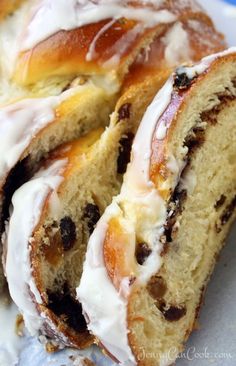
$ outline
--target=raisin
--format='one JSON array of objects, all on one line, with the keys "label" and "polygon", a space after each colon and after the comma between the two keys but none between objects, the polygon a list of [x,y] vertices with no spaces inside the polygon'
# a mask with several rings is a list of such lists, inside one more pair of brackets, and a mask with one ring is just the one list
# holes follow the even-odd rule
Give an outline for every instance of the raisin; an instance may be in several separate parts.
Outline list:
[{"label": "raisin", "polygon": [[218,199],[220,200],[217,200],[214,206],[214,207],[216,210],[220,208],[224,204],[226,200],[226,196],[222,194],[220,198]]},{"label": "raisin", "polygon": [[60,220],[60,228],[61,236],[63,247],[65,251],[69,250],[74,246],[76,239],[76,226],[72,219],[68,216],[65,217]]},{"label": "raisin", "polygon": [[164,279],[162,277],[158,276],[152,276],[147,286],[147,289],[152,298],[156,299],[155,300],[163,298],[167,290],[166,283]]},{"label": "raisin", "polygon": [[167,308],[165,303],[163,303],[158,305],[159,310],[161,311],[165,318],[167,320],[171,322],[180,320],[183,316],[185,316],[187,312],[186,307],[181,307],[171,306]]},{"label": "raisin", "polygon": [[54,344],[48,341],[45,346],[46,352],[49,353],[54,353],[58,351],[59,349],[59,345]]},{"label": "raisin", "polygon": [[129,103],[127,103],[123,105],[119,108],[118,113],[118,122],[124,119],[129,119],[130,117],[130,112],[131,104]]},{"label": "raisin", "polygon": [[120,174],[124,174],[126,171],[127,166],[130,161],[130,154],[133,140],[134,136],[132,133],[128,133],[126,137],[121,138],[120,142],[119,153],[117,161],[117,173]]},{"label": "raisin", "polygon": [[87,219],[87,224],[90,235],[91,235],[96,225],[100,218],[100,213],[99,208],[97,205],[89,203],[90,204],[87,204],[84,210],[84,218]]},{"label": "raisin", "polygon": [[95,366],[95,365],[90,359],[86,358],[84,358],[82,363],[83,365],[84,366]]},{"label": "raisin", "polygon": [[184,89],[186,89],[190,87],[192,83],[193,79],[194,78],[189,78],[186,72],[182,71],[185,69],[180,68],[178,70],[177,68],[174,78],[174,87],[181,90]]},{"label": "raisin", "polygon": [[61,292],[57,292],[47,291],[48,299],[48,308],[54,312],[57,316],[61,318],[62,321],[66,323],[77,332],[82,333],[86,331],[87,327],[85,319],[82,313],[82,307],[80,303],[71,295],[68,285],[65,283]]},{"label": "raisin", "polygon": [[139,243],[136,248],[136,259],[138,263],[138,264],[143,265],[145,262],[147,258],[152,252],[152,251],[146,243]]},{"label": "raisin", "polygon": [[177,218],[178,215],[182,213],[183,209],[183,204],[187,197],[187,191],[185,190],[179,190],[179,186],[178,185],[172,195],[169,205],[168,210],[168,218],[165,224],[165,229],[164,234],[165,240],[167,243],[171,243],[173,239],[172,240],[172,236],[173,228],[176,222]]}]

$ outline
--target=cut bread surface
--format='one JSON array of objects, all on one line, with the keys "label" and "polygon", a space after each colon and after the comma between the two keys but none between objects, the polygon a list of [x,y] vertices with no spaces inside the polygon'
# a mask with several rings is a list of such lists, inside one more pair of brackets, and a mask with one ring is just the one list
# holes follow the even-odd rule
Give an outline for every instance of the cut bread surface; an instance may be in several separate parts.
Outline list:
[{"label": "cut bread surface", "polygon": [[1,109],[0,114],[0,119],[2,134],[1,154],[0,163],[1,169],[0,180],[2,216],[2,224],[7,217],[8,207],[12,194],[19,186],[31,176],[41,158],[47,155],[47,153],[62,143],[71,140],[87,132],[93,128],[108,124],[109,114],[112,110],[113,102],[112,97],[103,90],[89,83],[86,85],[77,87],[70,90],[66,91],[57,97],[51,97],[39,99],[26,99]]},{"label": "cut bread surface", "polygon": [[[164,83],[163,77],[158,76],[140,89],[130,89],[121,97],[111,118],[110,124],[101,135],[101,130],[91,132],[79,140],[61,147],[50,154],[48,160],[53,162],[68,159],[63,175],[64,179],[60,186],[50,193],[50,197],[46,196],[39,185],[38,196],[42,198],[42,204],[38,219],[38,224],[31,228],[30,237],[30,255],[29,266],[32,270],[32,281],[40,294],[41,302],[37,297],[30,300],[38,310],[38,319],[47,313],[46,325],[39,326],[40,330],[64,344],[79,347],[87,346],[93,339],[86,333],[85,322],[81,314],[81,322],[77,317],[80,306],[76,299],[75,289],[80,278],[88,239],[101,215],[114,196],[118,193],[122,182],[122,178],[130,158],[130,151],[133,138],[144,111],[158,88]],[[12,256],[12,249],[14,245],[14,233],[16,229],[11,223],[14,217],[10,221],[6,246],[7,256]],[[10,291],[15,301],[19,306],[25,318],[29,315],[14,294],[15,283],[8,273],[10,269],[7,264],[6,271]],[[17,244],[28,250],[28,241],[22,235],[22,240]],[[30,212],[22,218],[25,226],[32,213]],[[13,211],[17,211],[17,207],[22,202],[18,200]],[[18,190],[27,192],[24,186]],[[35,180],[32,180],[31,185],[35,186]],[[81,336],[80,323],[83,331]],[[20,272],[24,271],[23,265]],[[59,209],[54,210],[54,206]],[[93,140],[96,135],[96,141]]]},{"label": "cut bread surface", "polygon": [[[132,149],[132,158],[124,179],[120,194],[106,210],[93,233],[89,242],[81,281],[77,293],[87,319],[89,328],[103,347],[119,361],[129,364],[150,365],[169,365],[174,362],[192,330],[199,311],[204,290],[230,226],[235,216],[235,183],[234,174],[236,162],[234,158],[235,142],[234,124],[236,112],[236,48],[205,59],[193,68],[179,68],[155,99],[144,116]],[[106,305],[98,300],[109,296],[110,300]],[[99,278],[101,284],[98,289],[94,284],[95,278]],[[148,133],[148,125],[154,124]],[[97,252],[96,263],[93,259]],[[139,152],[142,146],[143,155]]]}]

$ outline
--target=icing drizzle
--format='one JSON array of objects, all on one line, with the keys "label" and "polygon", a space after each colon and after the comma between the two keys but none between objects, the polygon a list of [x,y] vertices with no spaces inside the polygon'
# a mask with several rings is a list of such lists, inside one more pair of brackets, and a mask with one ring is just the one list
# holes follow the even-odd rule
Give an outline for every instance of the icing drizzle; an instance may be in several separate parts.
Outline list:
[{"label": "icing drizzle", "polygon": [[37,289],[31,273],[30,257],[31,243],[31,239],[32,233],[39,221],[45,200],[50,191],[57,189],[63,179],[62,174],[68,160],[60,160],[53,163],[47,169],[42,169],[36,174],[32,180],[25,184],[15,192],[12,200],[13,208],[13,212],[10,219],[7,234],[7,240],[6,275],[8,280],[10,295],[19,308],[23,315],[26,327],[32,335],[37,335],[38,330],[42,328],[43,320],[39,315],[33,301],[34,297],[38,304],[42,304],[41,296]]},{"label": "icing drizzle", "polygon": [[[101,0],[97,1],[89,0],[59,0],[55,1],[51,0],[42,0],[33,10],[33,17],[27,28],[27,30],[21,46],[21,52],[32,48],[39,43],[61,30],[70,30],[107,19],[112,19],[116,20],[122,18],[126,18],[135,20],[145,24],[145,27],[151,27],[161,23],[168,23],[173,21],[177,18],[175,15],[166,10],[155,11],[148,7],[135,7],[130,5],[128,0]],[[153,1],[144,1],[144,5],[157,4]],[[92,55],[88,56],[89,59]]]}]

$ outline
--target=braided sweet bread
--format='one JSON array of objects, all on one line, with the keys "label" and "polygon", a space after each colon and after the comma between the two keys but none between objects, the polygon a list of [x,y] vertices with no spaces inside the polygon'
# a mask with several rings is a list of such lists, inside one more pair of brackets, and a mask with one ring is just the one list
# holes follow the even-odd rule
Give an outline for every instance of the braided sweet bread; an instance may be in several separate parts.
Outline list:
[{"label": "braided sweet bread", "polygon": [[[150,77],[159,84],[162,77],[164,81],[172,64],[183,60],[199,58],[203,54],[223,49],[225,45],[222,36],[216,32],[210,18],[196,5],[192,6],[192,1],[178,1],[174,3],[167,1],[155,6],[153,2],[100,1],[96,2],[85,1],[55,2],[43,0],[34,2],[24,1],[22,6],[0,24],[1,51],[0,64],[0,93],[3,106],[1,110],[0,120],[4,133],[4,140],[1,166],[5,166],[0,175],[0,196],[7,196],[6,210],[13,191],[17,188],[17,182],[11,184],[19,169],[18,161],[24,167],[27,162],[28,171],[33,171],[32,167],[36,167],[39,160],[58,145],[76,138],[94,128],[108,125],[110,114],[119,95],[119,91],[132,87],[139,83],[141,88]],[[173,30],[185,43],[185,50],[176,57],[173,47]],[[53,11],[53,21],[49,28],[45,26]],[[68,6],[69,16],[63,17],[64,8]],[[11,177],[11,182],[7,181],[7,176]],[[7,217],[4,213],[1,222]],[[204,29],[203,35],[199,29]],[[12,158],[2,158],[8,155]]]},{"label": "braided sweet bread", "polygon": [[[18,2],[13,2],[15,11],[2,22],[0,32],[2,50],[0,59],[2,98],[2,104],[8,104],[16,99],[2,114],[2,125],[8,123],[16,124],[14,120],[24,119],[24,123],[18,122],[17,134],[21,135],[34,120],[35,127],[27,133],[28,142],[14,157],[12,164],[7,163],[8,174],[17,162],[32,156],[31,166],[49,151],[62,143],[77,137],[100,125],[108,125],[109,121],[108,117],[114,106],[114,100],[121,89],[137,83],[137,68],[139,73],[139,81],[158,73],[158,79],[163,71],[166,79],[166,70],[175,64],[184,60],[196,60],[207,54],[223,49],[226,45],[221,35],[216,32],[211,21],[198,5],[191,1],[166,1],[159,3],[137,1],[133,2],[113,0],[109,2],[103,1],[66,1],[54,2],[50,0],[38,1],[33,2],[25,1],[20,8]],[[174,47],[175,39],[172,34],[177,35],[184,44],[183,54]],[[43,124],[40,119],[41,113],[46,114]],[[8,140],[13,138],[5,125],[4,128],[9,135]],[[54,21],[48,22],[49,17]]]},{"label": "braided sweet bread", "polygon": [[[130,146],[143,114],[153,97],[168,77],[174,66],[181,62],[200,59],[203,55],[226,48],[223,38],[215,29],[210,19],[194,1],[154,1],[64,1],[56,2],[45,0],[35,2],[33,8],[27,0],[1,27],[4,41],[12,21],[18,21],[22,31],[12,35],[19,47],[8,57],[7,42],[3,42],[3,52],[11,62],[9,66],[1,57],[2,87],[7,89],[1,104],[12,103],[2,107],[2,127],[9,126],[9,145],[2,148],[12,158],[2,162],[5,170],[2,179],[2,223],[7,218],[9,203],[14,191],[40,168],[32,180],[17,191],[13,199],[14,208],[5,242],[6,272],[11,295],[22,311],[27,325],[33,334],[39,333],[53,338],[60,344],[84,348],[94,340],[86,329],[80,305],[76,299],[75,289],[79,282],[87,241],[97,221],[114,195],[118,194],[130,155]],[[24,134],[24,143],[17,144],[12,138],[13,131],[18,136]],[[118,102],[109,122],[109,113],[113,110],[115,101]],[[16,246],[23,249],[14,257]],[[28,206],[26,213],[22,204],[23,200]],[[19,217],[23,225],[18,226]],[[49,27],[48,19],[53,19]],[[57,146],[66,143],[54,151]],[[16,265],[19,271],[16,277]]]},{"label": "braided sweet bread", "polygon": [[[123,88],[134,87],[138,83],[146,85],[146,78],[151,77],[159,83],[161,78],[166,79],[170,65],[161,61],[165,58],[165,48],[169,55],[174,54],[172,38],[168,35],[172,27],[179,26],[179,37],[185,41],[188,51],[184,50],[184,54],[178,53],[180,60],[199,57],[203,54],[222,49],[225,45],[222,36],[216,32],[210,18],[203,13],[200,7],[190,1],[184,2],[178,1],[174,3],[167,1],[157,6],[150,2],[138,2],[132,3],[116,1],[83,2],[77,1],[53,2],[43,1],[3,2],[4,18],[0,25],[0,75],[0,98],[2,106],[0,117],[3,137],[2,170],[0,176],[0,200],[1,232],[7,215],[9,203],[14,190],[33,174],[39,160],[58,145],[76,138],[92,129],[109,123],[109,116],[123,84]],[[183,19],[197,23],[201,26],[185,30],[180,22]],[[44,24],[53,10],[53,22],[50,29]],[[63,17],[64,6],[69,6],[70,16]],[[133,34],[133,28],[139,25],[137,39]],[[103,60],[105,55],[115,62],[108,63]],[[108,14],[115,20],[103,19],[104,14]],[[156,63],[156,53],[162,50]],[[205,28],[204,35],[198,30]],[[130,20],[123,17],[129,13]],[[191,40],[197,40],[192,45]],[[209,39],[214,41],[205,43]],[[116,47],[112,49],[113,42]]]},{"label": "braided sweet bread", "polygon": [[[97,127],[109,125],[109,116],[123,87],[136,84],[135,78],[128,83],[123,81],[129,74],[129,68],[139,60],[139,56],[170,26],[174,24],[180,19],[182,12],[191,19],[197,19],[208,28],[209,37],[215,36],[214,47],[221,50],[224,46],[224,41],[221,35],[216,32],[210,18],[203,13],[199,6],[192,7],[188,0],[182,10],[177,1],[175,7],[170,1],[157,6],[152,3],[117,1],[66,1],[1,1],[2,17],[0,28],[0,102],[1,107],[0,119],[2,142],[0,185],[0,230],[3,231],[4,223],[8,215],[8,208],[13,192],[33,174],[39,161],[58,145],[76,138]],[[151,71],[146,57],[147,65],[143,65],[143,70],[140,75],[142,84]],[[158,80],[167,78],[168,64],[157,76]]]}]

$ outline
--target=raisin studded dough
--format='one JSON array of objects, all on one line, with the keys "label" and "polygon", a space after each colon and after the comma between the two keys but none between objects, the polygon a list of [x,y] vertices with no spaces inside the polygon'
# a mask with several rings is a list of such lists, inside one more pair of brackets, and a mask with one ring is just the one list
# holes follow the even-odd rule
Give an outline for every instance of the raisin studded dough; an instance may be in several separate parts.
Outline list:
[{"label": "raisin studded dough", "polygon": [[[149,83],[141,90],[134,89],[124,94],[118,102],[115,110],[112,115],[109,127],[92,131],[83,137],[73,142],[78,148],[72,151],[66,165],[72,168],[65,174],[63,184],[43,200],[43,208],[39,218],[39,223],[32,232],[30,242],[32,247],[30,259],[33,273],[33,280],[44,301],[37,303],[36,298],[34,302],[40,316],[47,314],[48,319],[54,323],[53,327],[49,321],[47,326],[43,325],[42,331],[65,345],[79,347],[85,347],[94,340],[88,333],[85,320],[82,315],[82,309],[76,298],[75,289],[80,279],[88,240],[98,220],[115,195],[119,192],[123,176],[130,158],[130,151],[133,139],[144,111],[151,101],[156,89],[159,89],[163,82],[162,78],[157,77],[155,82]],[[68,159],[71,142],[57,149],[49,154],[48,159],[42,162],[42,166],[51,164],[56,160]],[[51,209],[50,201],[56,194],[61,208],[55,211]],[[34,178],[30,184],[34,185]],[[29,244],[21,242],[24,246]],[[11,292],[11,281],[9,281],[10,288]]]},{"label": "raisin studded dough", "polygon": [[[134,178],[131,174],[134,165],[132,161],[126,173],[120,196],[113,200],[90,238],[81,284],[77,290],[78,296],[90,321],[89,328],[109,352],[121,362],[121,356],[110,339],[106,338],[106,334],[113,334],[113,340],[128,337],[128,345],[134,358],[138,365],[171,365],[182,350],[192,330],[199,311],[206,286],[235,215],[236,202],[235,197],[236,186],[235,177],[236,162],[235,157],[236,136],[235,132],[236,100],[236,48],[212,59],[209,64],[202,62],[203,72],[197,65],[195,69],[179,68],[165,86],[165,91],[172,85],[170,98],[153,131],[149,175],[149,187],[153,182],[159,200],[163,199],[159,210],[146,210],[145,202],[135,192],[129,191],[129,196],[122,194],[129,186],[129,180]],[[93,283],[97,268],[105,268],[108,282],[112,281],[117,291],[117,301],[124,296],[123,304],[126,316],[122,319],[122,311],[118,314],[121,304],[112,312],[119,318],[119,324],[127,325],[125,333],[112,333],[116,324],[111,318],[112,310],[108,303],[104,311],[98,299],[108,297],[108,283],[104,282],[96,291]],[[159,259],[156,272],[143,282],[140,281],[148,270],[147,264],[156,245],[161,251],[155,254]],[[95,264],[91,255],[94,250],[104,256],[104,264]],[[157,217],[164,220],[160,231],[156,231],[156,226],[150,227],[150,223],[156,223]],[[86,288],[91,286],[95,293],[94,297],[90,296]],[[108,327],[104,333],[102,329],[104,324],[113,324],[112,328]],[[129,292],[125,286],[124,278],[129,278]],[[159,102],[165,98],[164,91],[160,95]],[[150,142],[142,140],[144,152],[146,144]],[[144,115],[142,123],[149,121]],[[104,221],[108,225],[103,233]],[[163,124],[167,127],[163,135]],[[137,148],[132,154],[139,154]],[[110,303],[116,304],[114,297]],[[162,219],[164,206],[166,211]]]}]

